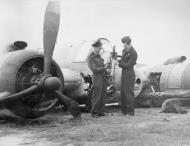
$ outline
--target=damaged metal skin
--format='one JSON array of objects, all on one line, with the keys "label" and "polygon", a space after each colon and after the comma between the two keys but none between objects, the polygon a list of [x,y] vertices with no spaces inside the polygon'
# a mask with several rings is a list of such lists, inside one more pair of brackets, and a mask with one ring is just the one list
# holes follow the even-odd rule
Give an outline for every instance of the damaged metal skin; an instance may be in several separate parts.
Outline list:
[{"label": "damaged metal skin", "polygon": [[162,107],[162,112],[169,113],[167,112],[180,113],[186,113],[183,107],[189,106],[190,90],[190,83],[189,76],[190,68],[190,64],[181,63],[181,64],[162,65],[153,67],[147,68],[146,72],[147,76],[146,81],[143,86],[142,92],[140,94],[136,99],[136,103],[137,107]]}]

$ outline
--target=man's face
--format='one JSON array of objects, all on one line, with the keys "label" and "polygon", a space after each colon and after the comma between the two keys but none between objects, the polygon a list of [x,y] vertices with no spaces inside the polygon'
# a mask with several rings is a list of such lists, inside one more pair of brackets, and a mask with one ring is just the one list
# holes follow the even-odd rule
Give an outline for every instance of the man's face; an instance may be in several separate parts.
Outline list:
[{"label": "man's face", "polygon": [[98,54],[100,53],[101,49],[101,47],[94,47],[94,51]]},{"label": "man's face", "polygon": [[123,44],[124,48],[129,49],[130,48],[130,44],[124,43]]}]

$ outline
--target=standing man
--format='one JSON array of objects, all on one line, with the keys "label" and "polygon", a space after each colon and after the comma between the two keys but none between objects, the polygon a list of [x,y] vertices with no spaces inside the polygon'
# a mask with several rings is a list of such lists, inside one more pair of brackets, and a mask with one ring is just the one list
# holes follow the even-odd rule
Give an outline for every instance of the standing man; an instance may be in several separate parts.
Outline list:
[{"label": "standing man", "polygon": [[100,54],[99,54],[102,48],[102,44],[101,44],[100,40],[97,40],[96,42],[92,44],[93,48],[93,49],[92,53],[88,56],[88,66],[92,72],[93,74],[93,85],[92,102],[92,117],[106,116],[105,115],[104,111],[105,107],[105,100],[107,89],[107,85],[106,72],[106,68],[104,64],[104,61]]},{"label": "standing man", "polygon": [[137,58],[137,54],[135,50],[132,46],[131,43],[131,38],[128,36],[126,36],[122,38],[121,41],[123,44],[124,48],[122,52],[122,56],[120,61],[119,62],[119,67],[123,68],[122,69],[121,82],[121,110],[124,115],[128,114],[134,116],[135,109],[134,111],[135,101],[134,91],[135,77],[134,66],[136,63]]}]

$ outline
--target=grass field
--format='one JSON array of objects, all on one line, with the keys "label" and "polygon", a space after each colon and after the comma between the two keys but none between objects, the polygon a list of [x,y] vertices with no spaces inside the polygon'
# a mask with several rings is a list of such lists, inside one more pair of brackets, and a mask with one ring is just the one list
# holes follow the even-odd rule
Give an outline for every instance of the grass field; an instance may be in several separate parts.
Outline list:
[{"label": "grass field", "polygon": [[15,146],[19,145],[46,146],[110,146],[186,146],[190,145],[190,114],[169,114],[159,113],[160,109],[153,108],[151,109],[136,109],[136,113],[134,117],[121,115],[118,107],[110,107],[106,109],[109,113],[109,116],[98,118],[92,118],[89,113],[82,113],[82,119],[73,120],[71,116],[66,113],[61,112],[49,114],[37,120],[24,122],[17,122],[15,123],[11,122],[1,121],[0,128],[0,146]]}]

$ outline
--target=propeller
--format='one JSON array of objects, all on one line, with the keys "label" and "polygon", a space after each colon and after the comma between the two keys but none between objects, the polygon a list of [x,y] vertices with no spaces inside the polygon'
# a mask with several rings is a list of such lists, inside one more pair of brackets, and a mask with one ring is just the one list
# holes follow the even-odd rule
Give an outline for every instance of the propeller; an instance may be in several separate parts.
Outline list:
[{"label": "propeller", "polygon": [[[73,116],[74,118],[79,117],[80,117],[80,110],[79,105],[77,102],[70,98],[62,94],[59,90],[61,86],[61,82],[59,78],[55,77],[52,77],[51,74],[50,69],[51,71],[52,58],[56,41],[58,33],[60,21],[60,6],[59,2],[51,1],[49,1],[47,6],[45,14],[43,30],[43,34],[44,54],[44,70],[43,75],[40,79],[36,81],[35,85],[32,86],[18,93],[5,97],[0,98],[0,102],[11,100],[15,100],[27,95],[31,94],[35,92],[41,92],[41,91],[54,93],[55,97],[57,98],[55,101],[59,100],[63,105],[65,105],[70,112]],[[36,111],[32,111],[32,112],[30,110],[30,115],[33,112],[33,114],[35,118],[42,115],[51,109],[55,103],[54,101],[50,106],[41,110],[36,114],[35,115]]]},{"label": "propeller", "polygon": [[44,74],[46,75],[50,73],[50,68],[52,60],[52,57],[56,41],[59,28],[60,20],[60,7],[59,2],[54,2],[50,1],[47,6],[45,16],[43,30],[43,35],[44,53]]},{"label": "propeller", "polygon": [[34,85],[18,93],[4,97],[2,97],[0,98],[0,102],[5,101],[7,101],[11,99],[14,100],[18,99],[23,96],[26,95],[31,94],[37,90],[38,90],[38,86],[36,85]]},{"label": "propeller", "polygon": [[[44,52],[44,73],[45,75],[49,75],[50,74],[50,70],[52,59],[52,57],[56,41],[59,27],[60,19],[60,7],[59,2],[49,2],[47,7],[46,10],[44,22],[43,33]],[[59,90],[55,90],[55,94],[59,101],[61,101],[68,109],[74,117],[76,117],[80,115],[80,113],[79,104],[75,101],[72,99],[68,97],[63,95]],[[57,87],[59,85],[53,84]],[[50,86],[51,82],[51,80],[49,83]],[[56,83],[58,83],[57,81]]]}]

